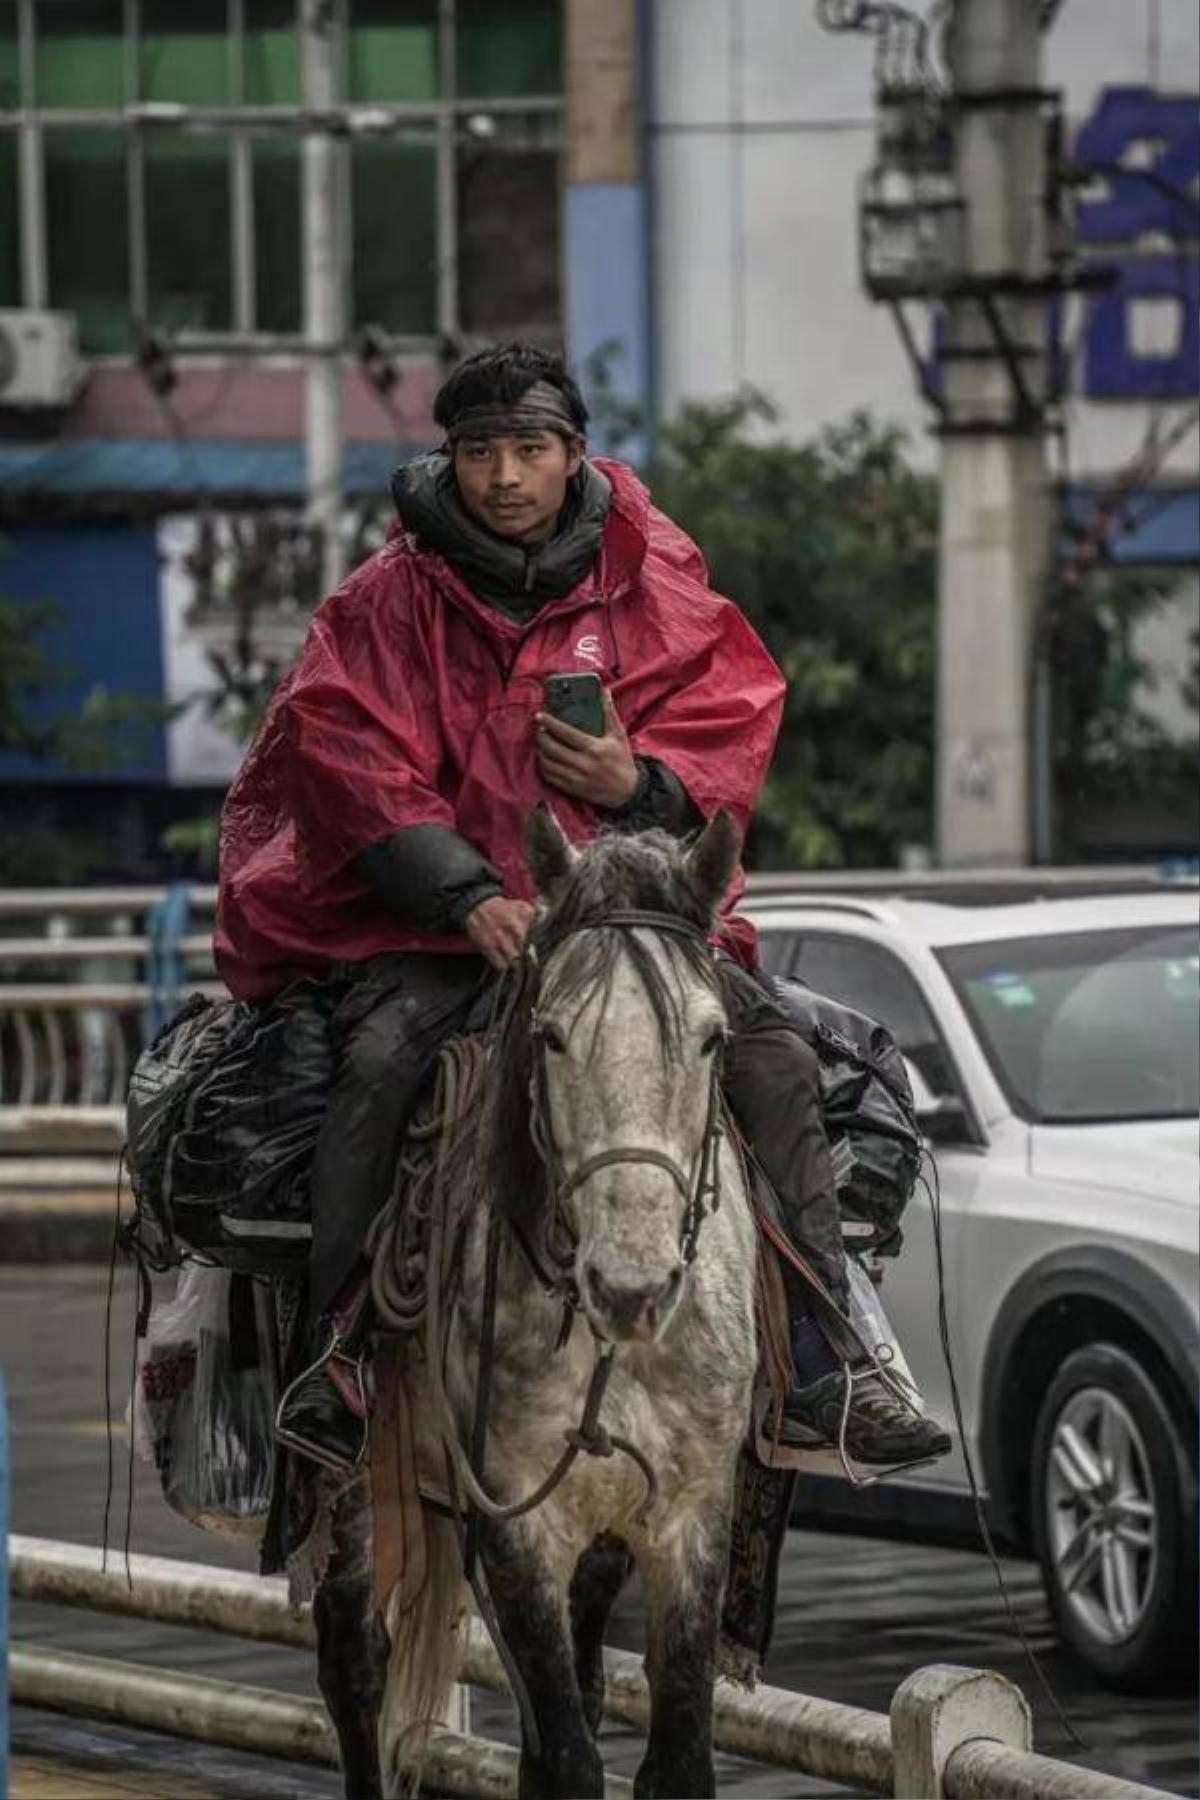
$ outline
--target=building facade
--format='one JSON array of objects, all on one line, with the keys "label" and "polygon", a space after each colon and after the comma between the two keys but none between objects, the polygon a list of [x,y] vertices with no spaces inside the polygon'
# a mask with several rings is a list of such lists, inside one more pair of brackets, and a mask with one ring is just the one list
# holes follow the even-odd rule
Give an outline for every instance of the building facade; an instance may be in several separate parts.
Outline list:
[{"label": "building facade", "polygon": [[[302,9],[295,0],[0,0],[0,598],[55,607],[47,642],[55,679],[37,705],[58,711],[110,693],[146,703],[137,749],[83,773],[46,756],[0,754],[0,784],[26,835],[31,810],[60,844],[102,811],[117,865],[130,870],[153,862],[160,823],[180,810],[172,791],[191,786],[208,805],[239,755],[236,740],[213,713],[212,643],[195,626],[197,543],[219,537],[225,564],[258,515],[296,518],[306,498],[304,153],[315,118],[304,88]],[[342,365],[342,481],[349,534],[401,455],[429,446],[433,389],[461,345],[503,335],[562,340],[560,225],[563,17],[556,0],[334,0],[328,15],[335,69],[336,222],[346,330]]]},{"label": "building facade", "polygon": [[[298,0],[0,0],[0,601],[54,603],[55,706],[119,693],[148,703],[141,745],[113,767],[79,773],[48,759],[0,753],[0,809],[61,836],[102,812],[115,866],[131,873],[154,862],[161,823],[179,815],[181,788],[209,807],[238,755],[213,668],[231,651],[212,631],[213,600],[280,559],[280,522],[300,519],[306,497],[304,143],[315,127],[334,136],[339,181],[338,240],[346,329],[341,360],[347,531],[370,543],[369,508],[398,458],[431,442],[430,400],[444,367],[464,345],[511,334],[565,343],[577,364],[605,347],[619,389],[661,418],[686,400],[755,385],[777,406],[779,433],[799,439],[861,407],[909,428],[915,455],[934,463],[932,424],[890,318],[863,294],[859,268],[858,188],[876,150],[877,112],[870,40],[823,31],[810,0],[332,0],[337,116],[306,104]],[[1102,517],[1105,554],[1131,566],[1162,571],[1176,598],[1144,628],[1159,681],[1146,703],[1185,733],[1195,726],[1183,689],[1200,602],[1200,435],[1186,424],[1199,382],[1197,240],[1167,190],[1196,197],[1198,44],[1189,0],[1070,0],[1046,11],[1045,80],[1063,91],[1071,153],[1096,171],[1079,193],[1082,252],[1117,272],[1109,285],[1052,307],[1067,452],[1055,470],[1062,516],[1088,530]],[[314,590],[291,539],[283,562],[298,571],[272,654],[285,659]],[[937,316],[925,314],[920,351],[936,371]],[[31,344],[30,325],[46,318],[62,340]]]},{"label": "building facade", "polygon": [[[876,46],[869,34],[823,30],[816,7],[783,0],[655,0],[646,97],[646,155],[654,230],[647,249],[653,298],[650,361],[655,409],[669,416],[684,399],[723,395],[749,383],[776,405],[779,433],[797,440],[861,407],[908,430],[913,454],[932,468],[938,463],[937,416],[924,399],[888,308],[866,298],[861,275],[860,200],[864,178],[880,153]],[[1097,559],[1156,580],[1170,600],[1131,627],[1129,659],[1149,669],[1136,697],[1141,710],[1184,744],[1195,740],[1196,633],[1200,622],[1200,112],[1200,37],[1191,0],[1064,0],[1043,8],[1042,82],[1062,94],[1062,152],[1076,171],[1075,224],[1081,270],[1107,283],[1045,302],[1052,365],[1063,396],[1050,449],[1050,479],[1064,535],[1080,532]],[[1187,847],[1188,822],[1134,808],[1088,821],[1080,847],[1089,855],[1151,855]],[[937,306],[907,307],[924,377],[937,384],[940,324]],[[930,81],[946,81],[944,45],[938,39],[952,9],[914,4],[909,10],[930,21]]]}]

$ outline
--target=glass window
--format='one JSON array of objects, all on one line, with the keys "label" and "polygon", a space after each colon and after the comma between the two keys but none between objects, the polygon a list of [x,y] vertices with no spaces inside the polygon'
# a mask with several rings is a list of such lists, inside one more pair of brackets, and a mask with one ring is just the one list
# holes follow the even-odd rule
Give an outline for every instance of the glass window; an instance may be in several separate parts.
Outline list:
[{"label": "glass window", "polygon": [[433,148],[365,140],[353,144],[353,315],[356,326],[374,323],[396,333],[430,334],[436,329],[435,159]]},{"label": "glass window", "polygon": [[302,326],[300,149],[297,140],[265,135],[253,145],[253,187],[255,230],[257,326],[262,332],[297,333]]},{"label": "glass window", "polygon": [[0,0],[0,109],[8,110],[17,108],[21,104],[17,39],[17,21],[15,0]]},{"label": "glass window", "polygon": [[494,0],[457,0],[457,47],[458,91],[464,97],[495,95],[556,94],[562,91],[562,0],[508,0],[501,6]]},{"label": "glass window", "polygon": [[35,0],[35,92],[38,105],[58,107],[120,107],[126,103],[125,60],[122,0]]},{"label": "glass window", "polygon": [[231,326],[231,244],[229,148],[225,139],[173,133],[149,134],[146,143],[145,178],[149,311],[152,324],[166,329],[221,330]]},{"label": "glass window", "polygon": [[15,131],[0,131],[0,307],[17,307],[21,296],[17,174],[17,143]]},{"label": "glass window", "polygon": [[915,979],[892,954],[875,945],[856,939],[830,934],[804,934],[798,941],[798,954],[789,970],[819,993],[836,1000],[887,1027],[904,1055],[914,1063],[933,1094],[939,1097],[957,1093],[956,1081],[931,1011]]},{"label": "glass window", "polygon": [[245,100],[252,104],[297,104],[300,99],[300,71],[299,44],[296,26],[296,0],[245,0]]},{"label": "glass window", "polygon": [[77,313],[82,347],[91,352],[116,352],[130,348],[132,337],[128,303],[128,236],[125,143],[121,132],[97,129],[53,129],[46,133],[45,152],[50,304]]},{"label": "glass window", "polygon": [[1114,1121],[1154,1117],[1193,1118],[1200,1106],[1200,957],[1194,928],[1128,928],[1001,941],[943,950],[939,956],[965,1005],[1001,1084],[1023,1116],[1049,1122]]},{"label": "glass window", "polygon": [[436,98],[438,90],[437,11],[435,0],[352,0],[348,79],[349,98],[354,101],[397,100],[418,101]]},{"label": "glass window", "polygon": [[553,152],[534,150],[480,150],[464,148],[459,158],[459,311],[464,330],[483,335],[545,331],[557,333],[560,328],[559,159]]},{"label": "glass window", "polygon": [[211,0],[140,0],[139,82],[142,99],[171,100],[197,105],[226,105],[231,99],[229,44],[225,4]]}]

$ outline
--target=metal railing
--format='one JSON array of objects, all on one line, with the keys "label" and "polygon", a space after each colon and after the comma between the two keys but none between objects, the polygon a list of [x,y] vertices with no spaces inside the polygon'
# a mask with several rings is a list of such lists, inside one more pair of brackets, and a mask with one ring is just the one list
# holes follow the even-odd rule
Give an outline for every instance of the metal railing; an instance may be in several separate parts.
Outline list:
[{"label": "metal railing", "polygon": [[[191,990],[222,994],[213,972],[210,937],[217,890],[211,886],[178,885],[84,889],[10,889],[0,891],[0,1154],[115,1152],[122,1139],[122,1113],[129,1074],[138,1051]],[[761,910],[840,893],[950,899],[1138,891],[1197,883],[1194,867],[1142,867],[953,872],[850,871],[758,874],[750,876],[749,897]]]},{"label": "metal railing", "polygon": [[76,890],[7,889],[0,892],[0,1153],[111,1152],[120,1143],[126,1086],[136,1054],[191,990],[223,993],[213,974],[210,939],[215,888],[179,886]]},{"label": "metal railing", "polygon": [[[720,1683],[714,1710],[714,1743],[722,1750],[871,1793],[929,1800],[982,1796],[1002,1800],[1165,1800],[1161,1791],[1033,1753],[1029,1706],[1017,1686],[993,1672],[939,1665],[918,1670],[899,1686],[889,1716],[763,1685],[752,1692]],[[248,1705],[246,1689],[23,1644],[14,1648],[11,1673],[13,1698],[32,1704],[150,1726],[154,1729],[324,1761],[333,1761],[332,1734],[320,1707],[257,1689]],[[9,1544],[13,1596],[80,1606],[112,1614],[200,1626],[235,1636],[308,1648],[315,1642],[311,1617],[288,1606],[286,1583],[164,1558],[132,1556],[127,1583],[123,1560],[104,1573],[96,1548],[14,1535]],[[429,1786],[436,1791],[506,1799],[516,1793],[516,1753],[489,1742],[445,1733],[436,1742]],[[605,1651],[605,1715],[644,1731],[649,1723],[649,1695],[641,1660],[627,1652]],[[479,1621],[472,1620],[462,1679],[497,1690],[508,1685],[502,1663]],[[629,1784],[610,1777],[609,1795],[629,1794]],[[465,1766],[474,1785],[453,1786]]]}]

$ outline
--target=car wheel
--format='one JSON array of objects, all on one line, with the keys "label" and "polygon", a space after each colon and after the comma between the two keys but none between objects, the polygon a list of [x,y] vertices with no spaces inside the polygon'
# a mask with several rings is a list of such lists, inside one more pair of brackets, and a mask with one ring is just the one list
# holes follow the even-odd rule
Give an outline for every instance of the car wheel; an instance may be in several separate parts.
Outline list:
[{"label": "car wheel", "polygon": [[1194,1486],[1182,1436],[1153,1381],[1133,1356],[1115,1345],[1099,1344],[1075,1351],[1064,1362],[1048,1389],[1037,1420],[1031,1465],[1031,1511],[1036,1545],[1049,1600],[1062,1638],[1109,1685],[1135,1692],[1164,1682],[1190,1684],[1196,1661],[1196,1561],[1191,1520]]}]

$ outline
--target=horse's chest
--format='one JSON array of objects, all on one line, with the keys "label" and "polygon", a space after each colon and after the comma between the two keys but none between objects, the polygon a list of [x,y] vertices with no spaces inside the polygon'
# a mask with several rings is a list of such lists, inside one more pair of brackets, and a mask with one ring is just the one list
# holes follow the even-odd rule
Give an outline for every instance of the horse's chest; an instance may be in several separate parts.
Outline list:
[{"label": "horse's chest", "polygon": [[[714,1406],[708,1414],[692,1397],[651,1392],[638,1380],[619,1372],[611,1380],[600,1414],[606,1433],[632,1444],[653,1472],[655,1495],[649,1527],[683,1507],[702,1504],[726,1485],[740,1434],[741,1409],[735,1405]],[[556,1380],[541,1383],[525,1407],[502,1408],[494,1420],[488,1467],[514,1498],[536,1486],[562,1455],[568,1430],[580,1424],[587,1383]],[[609,1456],[580,1454],[545,1509],[544,1523],[572,1544],[583,1544],[602,1531],[637,1537],[638,1520],[647,1498],[647,1479],[638,1462],[616,1446]]]}]

